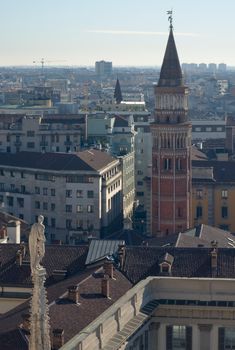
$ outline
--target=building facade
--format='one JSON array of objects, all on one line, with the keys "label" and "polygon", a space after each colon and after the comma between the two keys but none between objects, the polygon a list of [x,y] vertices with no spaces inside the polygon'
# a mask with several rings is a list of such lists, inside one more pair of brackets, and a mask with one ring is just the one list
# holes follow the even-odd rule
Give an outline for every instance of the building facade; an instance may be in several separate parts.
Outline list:
[{"label": "building facade", "polygon": [[112,157],[105,152],[90,150],[74,154],[60,153],[48,153],[22,152],[15,154],[0,153],[0,197],[2,210],[17,216],[32,224],[42,213],[50,241],[59,240],[69,243],[75,243],[90,234],[99,238],[101,234],[105,234],[120,224],[122,217],[122,174],[119,160]]},{"label": "building facade", "polygon": [[218,227],[225,230],[235,233],[235,219],[233,213],[233,209],[235,198],[235,188],[234,173],[235,169],[233,161],[193,161],[192,176],[192,221],[195,225],[202,224],[206,224]]},{"label": "building facade", "polygon": [[71,115],[70,118],[56,115],[43,117],[34,115],[25,115],[20,117],[7,115],[1,118],[0,125],[0,152],[14,153],[22,151],[37,152],[70,152],[79,151],[82,143],[86,137],[86,118],[83,116],[75,115]]},{"label": "building facade", "polygon": [[112,62],[110,62],[102,60],[103,61],[96,61],[95,64],[95,73],[99,76],[111,75],[112,73]]},{"label": "building facade", "polygon": [[188,89],[183,85],[182,73],[174,40],[172,27],[171,25],[168,41],[158,84],[155,88],[155,118],[154,122],[151,126],[152,130],[153,143],[152,158],[152,234],[162,236],[185,230],[190,227],[191,200],[190,196],[191,190],[191,125],[188,121],[187,117],[188,105]]},{"label": "building facade", "polygon": [[123,178],[122,182],[123,184],[123,216],[124,220],[132,217],[135,198],[135,139],[136,133],[134,129],[134,124],[132,118],[130,117],[127,119],[116,115],[115,120],[113,127],[112,135],[110,136],[110,140],[111,150],[112,154],[118,157],[122,166],[122,170]]}]

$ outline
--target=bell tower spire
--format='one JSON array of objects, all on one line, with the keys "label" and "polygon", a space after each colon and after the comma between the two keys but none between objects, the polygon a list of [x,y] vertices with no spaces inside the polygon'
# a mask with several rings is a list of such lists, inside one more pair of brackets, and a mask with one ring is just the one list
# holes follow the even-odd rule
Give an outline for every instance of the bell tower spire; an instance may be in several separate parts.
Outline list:
[{"label": "bell tower spire", "polygon": [[169,16],[168,19],[170,23],[170,28],[168,40],[162,65],[160,73],[160,78],[158,84],[158,86],[163,86],[167,87],[174,86],[183,86],[183,79],[182,72],[179,60],[176,46],[173,33],[173,26],[172,22],[173,20],[172,15],[172,11],[168,11]]},{"label": "bell tower spire", "polygon": [[155,87],[155,105],[154,122],[151,126],[153,142],[152,155],[152,234],[162,236],[179,232],[188,229],[191,223],[191,199],[190,195],[191,191],[191,125],[188,121],[188,90],[183,81],[183,77],[173,33],[173,24],[172,11],[167,11],[168,19],[170,23],[169,34],[158,83]]}]

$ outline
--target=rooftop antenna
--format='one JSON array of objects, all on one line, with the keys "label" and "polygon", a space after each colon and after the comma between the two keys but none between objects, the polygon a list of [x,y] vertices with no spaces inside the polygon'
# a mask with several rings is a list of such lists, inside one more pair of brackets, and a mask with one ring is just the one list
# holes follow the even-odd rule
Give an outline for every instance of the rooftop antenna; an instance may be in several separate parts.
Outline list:
[{"label": "rooftop antenna", "polygon": [[173,29],[173,23],[172,25],[173,21],[173,10],[172,9],[168,11],[167,10],[168,20],[170,23],[170,29]]}]

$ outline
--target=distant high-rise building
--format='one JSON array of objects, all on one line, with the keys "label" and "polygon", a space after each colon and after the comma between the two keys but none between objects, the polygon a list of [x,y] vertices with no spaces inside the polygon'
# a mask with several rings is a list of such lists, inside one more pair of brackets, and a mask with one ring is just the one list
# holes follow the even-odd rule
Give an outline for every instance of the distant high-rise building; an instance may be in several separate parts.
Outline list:
[{"label": "distant high-rise building", "polygon": [[173,34],[173,29],[171,24],[168,41],[158,83],[155,87],[155,97],[156,95],[154,122],[151,126],[153,140],[152,157],[152,234],[162,236],[178,232],[182,232],[190,227],[191,199],[191,125],[188,121],[187,115],[188,107],[188,89],[184,86],[181,69]]},{"label": "distant high-rise building", "polygon": [[182,63],[182,69],[184,72],[188,72],[193,73],[197,72],[198,68],[198,65],[195,63]]},{"label": "distant high-rise building", "polygon": [[217,65],[214,63],[209,63],[208,66],[208,70],[213,73],[215,73],[217,69]]},{"label": "distant high-rise building", "polygon": [[95,73],[100,76],[108,75],[112,74],[112,62],[103,61],[103,60],[101,61],[96,61],[95,64]]},{"label": "distant high-rise building", "polygon": [[225,72],[227,68],[227,65],[224,63],[220,63],[218,66],[218,71],[223,72]]},{"label": "distant high-rise building", "polygon": [[207,64],[205,63],[200,63],[198,66],[199,71],[202,72],[206,72],[207,70]]}]

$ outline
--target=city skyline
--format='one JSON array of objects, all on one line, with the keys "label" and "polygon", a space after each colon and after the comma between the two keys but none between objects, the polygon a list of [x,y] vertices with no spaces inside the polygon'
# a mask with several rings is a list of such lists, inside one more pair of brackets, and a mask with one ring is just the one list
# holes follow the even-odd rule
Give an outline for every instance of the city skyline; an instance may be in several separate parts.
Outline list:
[{"label": "city skyline", "polygon": [[71,0],[68,2],[51,0],[50,2],[43,0],[21,1],[11,0],[2,4],[2,15],[0,26],[3,34],[0,40],[1,47],[0,66],[33,65],[34,60],[39,67],[42,56],[47,61],[52,61],[47,65],[86,66],[94,66],[95,61],[104,60],[113,62],[113,66],[160,66],[162,62],[169,26],[167,19],[167,11],[173,9],[173,25],[180,61],[188,63],[214,62],[218,64],[223,62],[230,66],[235,66],[235,51],[233,47],[233,39],[230,34],[235,4],[232,0],[220,1],[205,1],[189,2],[185,0],[166,1],[159,3],[153,0],[149,0],[143,4],[140,0],[119,0],[118,4],[107,0],[96,2],[89,0],[79,3],[75,0]]}]

